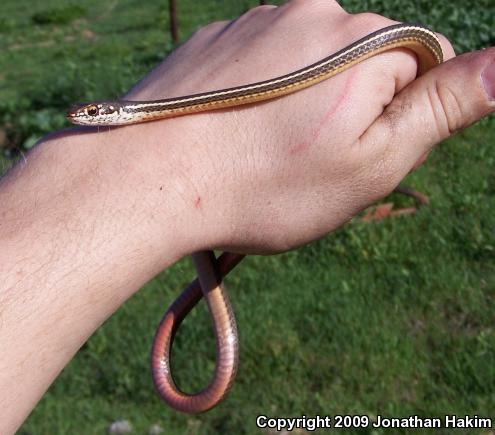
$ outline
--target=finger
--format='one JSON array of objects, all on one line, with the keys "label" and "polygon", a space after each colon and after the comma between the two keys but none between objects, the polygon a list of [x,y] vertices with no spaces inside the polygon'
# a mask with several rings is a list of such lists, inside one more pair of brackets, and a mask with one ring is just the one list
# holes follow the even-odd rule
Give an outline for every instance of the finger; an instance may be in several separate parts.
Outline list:
[{"label": "finger", "polygon": [[386,170],[389,176],[383,181],[390,186],[384,186],[384,192],[394,186],[413,168],[414,164],[436,144],[482,118],[495,110],[495,47],[488,49],[459,56],[430,71],[407,86],[397,95],[383,113],[360,138],[360,148],[370,152],[372,161],[376,162],[381,171]]}]

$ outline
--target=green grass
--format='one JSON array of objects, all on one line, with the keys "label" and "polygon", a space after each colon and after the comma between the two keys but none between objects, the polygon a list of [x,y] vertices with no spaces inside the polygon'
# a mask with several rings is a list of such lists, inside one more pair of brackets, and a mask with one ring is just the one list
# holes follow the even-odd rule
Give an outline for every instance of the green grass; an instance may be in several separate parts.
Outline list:
[{"label": "green grass", "polygon": [[[406,181],[430,195],[431,204],[415,216],[368,224],[355,222],[320,241],[295,252],[273,257],[249,257],[227,280],[238,321],[241,341],[240,370],[233,390],[222,404],[207,414],[186,417],[165,407],[154,393],[148,366],[152,335],[165,309],[194,275],[188,260],[176,264],[142,289],[94,334],[49,390],[18,433],[23,434],[101,434],[111,422],[122,417],[130,421],[136,433],[145,433],[153,423],[159,423],[168,434],[256,433],[255,416],[261,414],[284,416],[352,414],[403,416],[414,414],[430,417],[448,414],[494,416],[495,402],[495,156],[494,146],[495,122],[491,119],[478,124],[438,147],[424,166]],[[9,148],[26,149],[47,132],[67,126],[62,113],[74,101],[117,97],[171,50],[166,1],[151,0],[141,4],[128,0],[97,2],[4,0],[0,9],[0,128],[7,133]],[[452,39],[459,52],[494,43],[493,0],[480,0],[473,6],[466,2],[396,1],[370,0],[342,2],[351,11],[372,10],[398,19],[429,24]],[[214,366],[214,340],[204,303],[187,318],[177,337],[172,364],[181,386],[191,391],[207,384]],[[214,20],[232,18],[257,2],[233,0],[195,2],[182,0],[178,2],[181,34],[184,38],[200,26]],[[382,434],[381,430],[361,430],[359,434]],[[4,169],[11,163],[4,159],[0,164]]]}]

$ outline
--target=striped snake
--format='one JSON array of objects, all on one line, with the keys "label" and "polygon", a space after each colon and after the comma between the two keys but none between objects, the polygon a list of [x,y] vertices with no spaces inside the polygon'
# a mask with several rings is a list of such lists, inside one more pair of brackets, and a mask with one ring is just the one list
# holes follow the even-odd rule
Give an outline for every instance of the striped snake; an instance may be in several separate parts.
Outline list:
[{"label": "striped snake", "polygon": [[[176,410],[189,413],[206,411],[214,406],[226,395],[234,380],[238,364],[238,337],[234,315],[227,295],[222,283],[222,278],[243,259],[242,255],[225,252],[217,261],[212,251],[203,251],[192,255],[199,279],[189,285],[166,312],[156,332],[151,353],[151,368],[155,386],[162,399]],[[313,64],[291,73],[268,80],[231,88],[173,98],[151,101],[108,101],[79,104],[70,109],[67,116],[72,123],[84,125],[112,126],[133,124],[224,108],[233,107],[281,97],[321,82],[374,55],[396,48],[406,48],[412,50],[417,56],[419,76],[443,61],[443,55],[440,43],[435,33],[420,25],[396,24],[372,33],[337,52]],[[213,378],[208,386],[200,392],[190,395],[179,390],[172,377],[170,363],[170,352],[174,336],[182,320],[204,295],[213,319],[216,342],[216,366]]]}]

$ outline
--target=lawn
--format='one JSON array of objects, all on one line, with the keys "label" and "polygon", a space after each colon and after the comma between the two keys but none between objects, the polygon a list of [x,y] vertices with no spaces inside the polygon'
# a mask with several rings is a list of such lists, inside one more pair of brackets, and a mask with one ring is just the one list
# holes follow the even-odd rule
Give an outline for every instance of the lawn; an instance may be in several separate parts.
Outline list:
[{"label": "lawn", "polygon": [[[495,417],[495,122],[493,118],[477,124],[440,145],[430,156],[428,163],[405,181],[429,195],[431,203],[416,215],[365,224],[356,221],[321,240],[294,252],[272,257],[249,257],[227,280],[240,331],[241,359],[237,380],[227,399],[211,412],[189,417],[168,409],[154,392],[149,369],[149,351],[154,331],[164,311],[194,275],[189,259],[185,259],[158,276],[130,300],[93,335],[48,391],[19,432],[23,434],[102,434],[113,420],[128,419],[136,433],[146,433],[152,424],[159,424],[167,434],[259,433],[254,421],[259,413],[273,416],[330,415],[336,414],[439,417],[446,414],[490,416]],[[64,118],[65,109],[75,101],[118,97],[171,50],[167,1],[95,0],[80,1],[40,0],[3,0],[0,10],[0,138],[4,136],[0,167],[4,170],[47,132],[69,126]],[[453,2],[368,0],[341,2],[352,12],[371,10],[399,20],[425,23],[449,36],[459,53],[495,43],[493,20],[495,1]],[[207,384],[214,367],[214,339],[204,302],[186,320],[175,342],[173,364],[180,385],[190,392]],[[183,39],[208,22],[235,17],[258,2],[244,0],[178,0],[180,34]],[[381,430],[364,429],[347,433],[382,434]]]}]

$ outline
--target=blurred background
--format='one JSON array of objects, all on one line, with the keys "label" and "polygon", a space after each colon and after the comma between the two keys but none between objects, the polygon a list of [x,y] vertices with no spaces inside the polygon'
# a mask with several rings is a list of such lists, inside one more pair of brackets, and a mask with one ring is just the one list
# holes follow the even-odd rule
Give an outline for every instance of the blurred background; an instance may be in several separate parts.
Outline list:
[{"label": "blurred background", "polygon": [[[446,414],[494,416],[495,393],[495,120],[492,116],[438,146],[425,165],[405,181],[428,195],[431,203],[415,215],[368,223],[356,220],[322,240],[297,251],[274,257],[249,257],[226,281],[238,321],[241,345],[240,367],[235,385],[225,401],[209,413],[193,416],[182,415],[166,407],[154,392],[149,369],[149,352],[154,332],[164,311],[194,275],[189,259],[184,259],[144,287],[93,335],[59,377],[20,430],[19,434],[104,434],[112,422],[126,420],[136,433],[148,433],[153,426],[167,434],[260,433],[255,425],[256,415],[287,416],[342,414],[439,417]],[[0,9],[0,175],[27,152],[39,138],[52,131],[70,126],[63,115],[72,102],[117,98],[174,48],[168,0],[57,1],[3,0]],[[340,2],[349,12],[372,11],[402,21],[423,23],[446,35],[459,53],[495,44],[495,0],[435,2],[424,0],[352,0]],[[213,372],[215,343],[206,307],[203,302],[187,318],[176,339],[172,364],[180,387],[192,393],[208,383]],[[243,0],[176,0],[178,40],[183,41],[194,31],[211,21],[233,19],[260,2]],[[380,434],[380,430],[364,429],[347,433]],[[393,195],[394,202],[405,207],[409,200]]]}]

